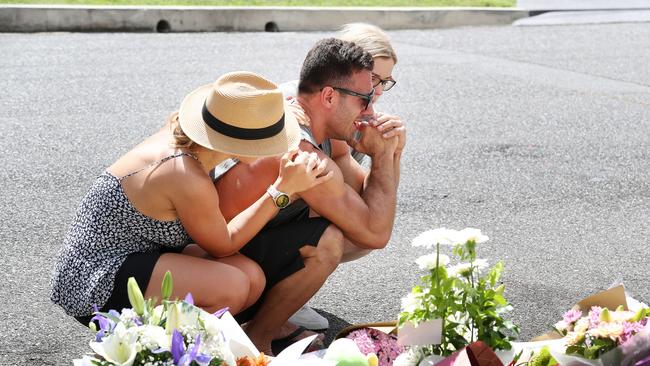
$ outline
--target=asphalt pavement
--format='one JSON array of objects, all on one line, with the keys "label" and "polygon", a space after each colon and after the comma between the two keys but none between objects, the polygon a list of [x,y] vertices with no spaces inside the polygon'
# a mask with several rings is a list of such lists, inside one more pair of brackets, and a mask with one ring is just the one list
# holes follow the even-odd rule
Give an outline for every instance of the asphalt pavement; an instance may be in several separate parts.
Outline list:
[{"label": "asphalt pavement", "polygon": [[[342,265],[310,303],[332,321],[329,337],[346,324],[395,319],[400,301],[421,274],[412,260],[427,252],[410,246],[410,241],[422,231],[439,227],[479,227],[491,240],[479,247],[479,256],[491,262],[505,261],[506,297],[515,305],[511,317],[521,328],[521,341],[544,332],[577,300],[622,281],[636,298],[650,303],[649,273],[650,203],[650,23],[522,27],[471,27],[443,30],[390,32],[400,59],[393,76],[399,83],[382,98],[376,109],[401,115],[408,125],[408,143],[403,159],[397,218],[390,246],[356,262]],[[71,360],[89,351],[90,332],[49,301],[49,279],[55,257],[80,199],[96,176],[129,148],[160,127],[168,113],[176,109],[186,93],[226,72],[242,69],[258,72],[278,82],[297,78],[302,59],[314,42],[329,33],[235,33],[167,34],[36,33],[0,35],[0,136],[2,149],[0,231],[3,246],[0,279],[0,365],[71,365]]]}]

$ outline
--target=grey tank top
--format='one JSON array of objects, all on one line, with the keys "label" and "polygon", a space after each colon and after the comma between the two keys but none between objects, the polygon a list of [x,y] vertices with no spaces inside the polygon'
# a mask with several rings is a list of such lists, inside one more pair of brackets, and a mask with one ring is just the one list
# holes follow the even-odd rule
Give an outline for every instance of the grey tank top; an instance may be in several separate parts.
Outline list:
[{"label": "grey tank top", "polygon": [[51,300],[62,307],[71,316],[86,316],[92,314],[94,305],[100,308],[105,304],[112,293],[116,274],[119,268],[129,255],[134,253],[160,251],[163,247],[172,248],[181,248],[190,243],[191,239],[178,219],[173,221],[160,221],[142,214],[131,204],[121,186],[121,181],[151,166],[182,156],[197,157],[187,153],[179,153],[157,161],[142,169],[119,178],[106,171],[97,178],[83,199],[77,211],[73,222],[65,238],[63,247],[55,266],[51,282]]}]

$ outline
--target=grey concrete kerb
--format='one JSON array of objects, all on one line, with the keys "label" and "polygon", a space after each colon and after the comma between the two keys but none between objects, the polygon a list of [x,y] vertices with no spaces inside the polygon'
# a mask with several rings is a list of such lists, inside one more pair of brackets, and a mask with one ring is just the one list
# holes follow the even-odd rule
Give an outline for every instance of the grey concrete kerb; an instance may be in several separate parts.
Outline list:
[{"label": "grey concrete kerb", "polygon": [[332,31],[346,23],[363,21],[375,24],[385,29],[428,29],[464,26],[499,25],[509,24],[530,14],[526,11],[514,8],[419,8],[337,7],[173,7],[151,6],[146,7],[124,6],[117,7],[107,6],[84,6],[0,5],[0,32],[80,31],[84,32],[103,31],[139,31],[143,32],[162,31],[185,32],[222,31],[263,31],[267,30],[292,31]]}]

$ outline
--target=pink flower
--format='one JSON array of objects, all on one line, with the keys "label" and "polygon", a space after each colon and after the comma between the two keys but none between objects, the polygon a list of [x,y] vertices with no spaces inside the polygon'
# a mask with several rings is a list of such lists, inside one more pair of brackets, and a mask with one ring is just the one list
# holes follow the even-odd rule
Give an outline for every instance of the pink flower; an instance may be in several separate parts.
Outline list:
[{"label": "pink flower", "polygon": [[646,328],[645,327],[645,326],[640,323],[642,322],[624,322],[623,325],[623,331],[620,338],[621,340],[621,344],[625,343],[629,340],[637,333]]},{"label": "pink flower", "polygon": [[359,329],[354,331],[349,334],[346,338],[352,339],[356,344],[359,349],[363,354],[367,354],[376,352],[375,345],[369,333],[367,328],[362,328],[364,329]]},{"label": "pink flower", "polygon": [[397,344],[397,338],[374,329],[368,328],[363,328],[351,332],[346,338],[352,339],[357,345],[360,351],[364,354],[375,353],[379,360],[379,366],[390,366],[400,353],[404,352],[404,348]]},{"label": "pink flower", "polygon": [[602,308],[597,306],[593,306],[589,312],[588,317],[589,315],[589,328],[597,328],[600,324],[600,315],[602,311]]},{"label": "pink flower", "polygon": [[566,312],[565,312],[563,316],[563,319],[566,324],[571,324],[575,322],[581,318],[583,313],[579,310],[570,310]]}]

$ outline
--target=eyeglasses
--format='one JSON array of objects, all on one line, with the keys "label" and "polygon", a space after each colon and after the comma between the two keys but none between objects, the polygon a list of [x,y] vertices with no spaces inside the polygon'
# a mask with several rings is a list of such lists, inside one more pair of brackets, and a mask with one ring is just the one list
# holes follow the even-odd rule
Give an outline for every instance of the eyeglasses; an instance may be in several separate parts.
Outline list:
[{"label": "eyeglasses", "polygon": [[365,104],[363,110],[367,109],[371,103],[374,95],[374,87],[372,91],[367,94],[362,94],[348,89],[337,87],[332,86],[333,89],[345,94],[361,98],[361,99],[365,100]]},{"label": "eyeglasses", "polygon": [[378,75],[374,73],[372,73],[372,82],[373,88],[375,88],[380,84],[382,85],[382,89],[383,91],[387,91],[391,89],[396,83],[396,81],[392,79],[383,79]]}]

